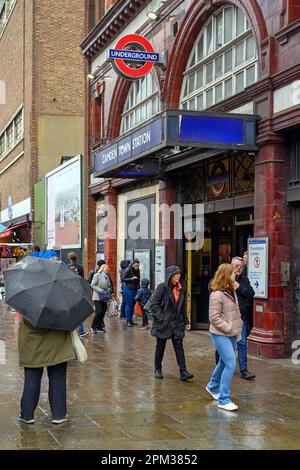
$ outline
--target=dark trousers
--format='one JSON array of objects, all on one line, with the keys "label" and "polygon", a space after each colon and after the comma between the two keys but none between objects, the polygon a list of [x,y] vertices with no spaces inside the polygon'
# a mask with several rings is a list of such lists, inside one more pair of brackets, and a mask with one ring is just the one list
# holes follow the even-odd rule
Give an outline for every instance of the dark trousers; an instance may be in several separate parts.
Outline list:
[{"label": "dark trousers", "polygon": [[141,307],[142,313],[142,322],[143,326],[148,326],[148,317],[146,312],[143,307]]},{"label": "dark trousers", "polygon": [[134,313],[134,309],[136,301],[135,302],[135,297],[137,293],[137,290],[134,290],[126,286],[124,286],[123,290],[123,294],[125,298],[125,312],[126,318],[128,322],[132,322],[133,315]]},{"label": "dark trousers", "polygon": [[[186,370],[185,356],[183,346],[183,338],[174,338],[174,334],[171,338],[177,361],[180,371]],[[162,362],[166,345],[167,339],[157,338],[157,341],[155,353],[155,370],[162,370]]]},{"label": "dark trousers", "polygon": [[122,292],[122,296],[121,311],[121,318],[126,318],[126,315],[125,310],[126,306],[125,297],[123,293]]},{"label": "dark trousers", "polygon": [[92,327],[93,330],[100,330],[104,328],[105,328],[104,319],[105,314],[107,310],[107,302],[100,301],[95,300],[94,302],[95,306],[95,316],[91,327]]},{"label": "dark trousers", "polygon": [[[47,367],[47,371],[49,380],[48,396],[52,414],[52,419],[60,419],[66,416],[66,384],[67,362],[66,362]],[[21,400],[21,417],[27,420],[34,419],[34,413],[39,401],[42,375],[43,375],[43,367],[39,368],[24,368],[24,385],[23,394]]]}]

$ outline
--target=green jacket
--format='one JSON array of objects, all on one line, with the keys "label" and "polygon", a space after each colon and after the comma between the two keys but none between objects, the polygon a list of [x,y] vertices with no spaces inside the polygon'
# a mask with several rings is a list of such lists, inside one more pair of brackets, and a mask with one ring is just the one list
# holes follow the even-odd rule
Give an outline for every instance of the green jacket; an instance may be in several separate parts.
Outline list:
[{"label": "green jacket", "polygon": [[19,361],[21,367],[32,368],[44,367],[51,366],[72,360],[76,358],[70,333],[65,331],[53,330],[36,328],[32,327],[29,323],[23,320],[20,324],[19,335]]}]

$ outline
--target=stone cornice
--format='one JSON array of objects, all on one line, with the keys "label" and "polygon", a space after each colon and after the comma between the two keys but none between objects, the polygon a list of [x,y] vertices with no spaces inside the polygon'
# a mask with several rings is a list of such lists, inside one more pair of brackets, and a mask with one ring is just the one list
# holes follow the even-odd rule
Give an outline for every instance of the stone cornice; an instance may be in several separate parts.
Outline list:
[{"label": "stone cornice", "polygon": [[91,195],[97,195],[101,194],[104,196],[105,193],[111,188],[115,188],[124,186],[129,184],[133,182],[135,180],[129,179],[125,179],[118,178],[114,179],[104,179],[106,180],[101,182],[101,183],[90,186],[89,190]]},{"label": "stone cornice", "polygon": [[279,44],[282,45],[286,44],[289,40],[290,36],[291,36],[300,32],[300,19],[289,24],[274,35]]},{"label": "stone cornice", "polygon": [[283,71],[281,71],[271,77],[273,88],[276,89],[293,82],[294,81],[300,79],[300,69],[299,64],[296,64],[296,65],[287,69]]},{"label": "stone cornice", "polygon": [[81,47],[85,56],[91,58],[100,53],[102,49],[108,46],[113,40],[128,24],[131,21],[138,15],[151,0],[124,0],[115,3],[103,18],[93,29],[81,44]]}]

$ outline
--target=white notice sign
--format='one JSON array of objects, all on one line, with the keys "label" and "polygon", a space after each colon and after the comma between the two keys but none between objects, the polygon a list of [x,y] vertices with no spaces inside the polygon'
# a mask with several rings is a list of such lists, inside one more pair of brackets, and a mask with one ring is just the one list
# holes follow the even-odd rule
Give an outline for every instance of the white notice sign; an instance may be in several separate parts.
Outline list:
[{"label": "white notice sign", "polygon": [[165,245],[161,244],[157,244],[155,248],[155,287],[161,283],[165,281],[165,268],[166,270],[165,263]]},{"label": "white notice sign", "polygon": [[268,237],[262,237],[260,238],[252,238],[248,239],[248,269],[247,273],[250,283],[253,288],[255,292],[255,298],[259,298],[266,299],[268,298]]}]

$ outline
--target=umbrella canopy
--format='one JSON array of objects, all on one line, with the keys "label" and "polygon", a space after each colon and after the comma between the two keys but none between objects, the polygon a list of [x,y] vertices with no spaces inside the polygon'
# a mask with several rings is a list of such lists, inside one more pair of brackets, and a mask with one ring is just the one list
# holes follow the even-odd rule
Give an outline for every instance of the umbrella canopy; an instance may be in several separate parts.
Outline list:
[{"label": "umbrella canopy", "polygon": [[4,278],[6,294],[6,303],[22,314],[27,321],[34,327],[68,331],[72,331],[93,312],[93,305],[89,283],[68,268],[63,262],[27,256],[10,269],[4,271]]}]

